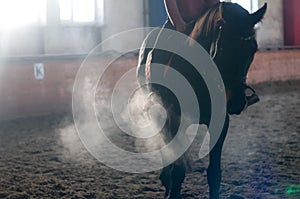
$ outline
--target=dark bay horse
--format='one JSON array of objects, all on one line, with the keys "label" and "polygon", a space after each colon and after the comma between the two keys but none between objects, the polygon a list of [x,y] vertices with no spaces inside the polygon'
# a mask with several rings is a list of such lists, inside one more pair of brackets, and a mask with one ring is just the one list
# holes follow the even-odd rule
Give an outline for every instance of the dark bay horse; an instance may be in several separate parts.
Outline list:
[{"label": "dark bay horse", "polygon": [[[200,19],[196,21],[191,30],[188,34],[193,41],[197,41],[208,52],[218,68],[223,80],[226,89],[227,105],[226,117],[222,131],[215,144],[211,149],[209,154],[210,162],[207,171],[207,176],[210,198],[219,198],[219,191],[221,179],[221,154],[224,141],[228,130],[229,122],[229,115],[234,114],[239,114],[244,110],[247,105],[251,105],[258,98],[246,95],[247,86],[246,81],[247,74],[257,49],[254,26],[262,20],[267,8],[266,4],[255,13],[251,14],[243,8],[237,4],[223,2],[216,5],[206,12]],[[163,50],[147,48],[147,45],[156,41],[159,31],[153,31],[146,38],[141,48],[137,72],[138,80],[141,85],[146,85],[145,90],[146,93],[154,93],[161,97],[163,106],[167,109],[168,121],[165,125],[164,129],[168,131],[174,137],[179,126],[181,114],[180,106],[176,97],[169,89],[151,82],[146,78],[168,78],[168,76],[163,76],[155,77],[155,73],[147,73],[147,62],[158,63],[165,65],[174,69],[184,76],[188,80],[195,92],[198,101],[201,118],[198,123],[210,126],[211,108],[211,104],[209,92],[202,76],[195,71],[193,66],[181,57],[176,55],[171,55]],[[165,198],[180,198],[181,186],[185,177],[186,169],[184,165],[176,161],[163,169],[159,178],[166,189]],[[149,54],[151,51],[152,60],[149,61]],[[148,65],[152,71],[152,64]],[[192,42],[185,45],[193,45]]]}]

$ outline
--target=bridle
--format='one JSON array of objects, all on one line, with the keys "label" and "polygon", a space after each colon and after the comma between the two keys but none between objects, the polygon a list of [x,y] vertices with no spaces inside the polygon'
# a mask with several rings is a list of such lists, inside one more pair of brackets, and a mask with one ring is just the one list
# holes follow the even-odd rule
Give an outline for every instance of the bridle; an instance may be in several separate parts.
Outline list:
[{"label": "bridle", "polygon": [[[246,83],[247,77],[247,73],[246,73],[241,75],[241,73],[238,77],[234,77],[233,75],[224,74],[222,75],[224,80],[224,82],[229,82],[236,85],[241,84],[245,89],[245,93],[248,89],[249,90],[253,93],[252,94],[248,96],[246,94],[246,100],[245,109],[249,106],[254,104],[258,102],[259,100],[259,98],[254,89]],[[220,25],[218,28],[218,32],[216,38],[212,41],[210,49],[210,55],[213,60],[217,57],[218,54],[222,53],[223,49],[224,48],[220,47],[220,40],[222,36],[223,29],[223,25]],[[240,40],[241,42],[246,41],[250,41],[255,39],[256,37],[255,33],[253,33],[253,34],[247,37],[240,37]],[[226,23],[223,19],[223,24],[227,24]],[[247,68],[247,72],[248,70],[250,68]]]}]

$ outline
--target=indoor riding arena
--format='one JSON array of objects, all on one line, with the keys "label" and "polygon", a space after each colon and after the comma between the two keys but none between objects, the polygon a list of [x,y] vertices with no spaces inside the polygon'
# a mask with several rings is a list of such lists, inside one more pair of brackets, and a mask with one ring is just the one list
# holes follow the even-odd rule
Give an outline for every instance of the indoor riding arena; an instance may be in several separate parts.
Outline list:
[{"label": "indoor riding arena", "polygon": [[[17,199],[35,198],[142,199],[163,199],[165,190],[159,178],[162,167],[150,169],[148,160],[120,156],[124,151],[131,155],[146,153],[142,148],[148,144],[136,142],[134,134],[125,133],[129,129],[134,130],[132,123],[142,126],[141,119],[137,115],[130,116],[127,105],[138,86],[136,76],[139,48],[150,29],[145,27],[155,27],[163,25],[167,17],[163,1],[158,0],[3,0],[0,3],[0,198]],[[247,75],[247,84],[255,89],[260,101],[250,106],[239,115],[231,115],[229,129],[223,146],[221,163],[222,177],[220,188],[220,199],[300,199],[300,11],[300,0],[231,0],[239,4],[251,13],[255,12],[267,2],[268,6],[263,21],[255,26],[258,49]],[[191,148],[188,152],[193,158],[192,170],[187,173],[182,186],[181,193],[182,199],[209,198],[209,189],[206,170],[210,160],[207,154],[200,157],[199,148]],[[138,99],[132,110],[138,109],[143,99]],[[98,139],[102,131],[104,133],[103,140]],[[200,125],[200,129],[208,130],[205,126]],[[201,149],[207,145],[203,140]],[[152,135],[144,135],[144,140]],[[120,154],[114,150],[120,149]]]}]

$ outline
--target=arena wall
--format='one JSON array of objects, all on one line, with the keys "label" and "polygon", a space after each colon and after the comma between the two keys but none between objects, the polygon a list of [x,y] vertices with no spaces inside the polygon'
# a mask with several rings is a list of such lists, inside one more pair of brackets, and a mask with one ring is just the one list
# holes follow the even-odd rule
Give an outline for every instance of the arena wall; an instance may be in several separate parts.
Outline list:
[{"label": "arena wall", "polygon": [[[0,120],[6,120],[15,118],[55,113],[70,112],[72,103],[72,90],[76,74],[81,64],[84,59],[85,55],[65,56],[50,56],[11,58],[0,60]],[[248,82],[252,84],[269,81],[284,81],[292,79],[300,79],[300,50],[277,50],[268,51],[260,51],[256,54],[255,59],[249,73]],[[115,82],[121,74],[136,66],[137,56],[131,56],[122,58],[113,64],[112,69],[106,76],[107,82]],[[106,65],[106,57],[95,57],[88,62],[94,70],[100,69]],[[44,63],[45,76],[41,81],[34,78],[34,63]],[[110,87],[112,84],[108,84]]]}]

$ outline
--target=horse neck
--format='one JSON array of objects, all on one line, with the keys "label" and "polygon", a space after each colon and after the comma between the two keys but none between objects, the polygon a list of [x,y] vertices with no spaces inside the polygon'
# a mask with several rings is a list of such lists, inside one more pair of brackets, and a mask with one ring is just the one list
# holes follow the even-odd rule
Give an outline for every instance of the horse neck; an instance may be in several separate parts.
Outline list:
[{"label": "horse neck", "polygon": [[219,33],[216,30],[216,28],[218,21],[223,20],[222,17],[222,9],[223,3],[218,3],[220,4],[217,4],[209,10],[199,19],[195,25],[194,29],[191,33],[190,36],[199,43],[200,43],[203,48],[209,53],[212,45],[214,41]]}]

